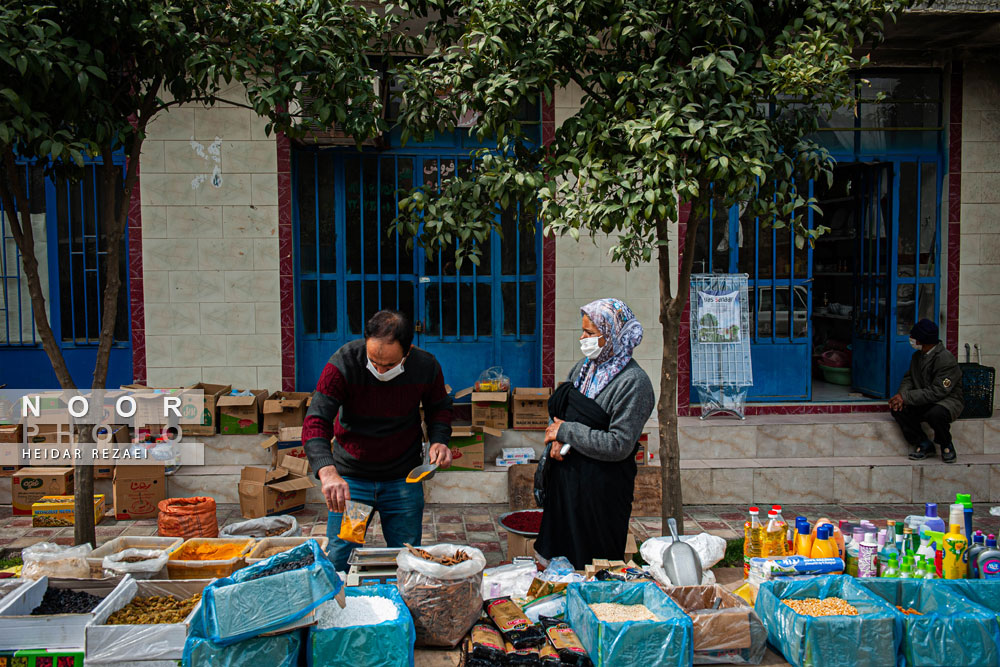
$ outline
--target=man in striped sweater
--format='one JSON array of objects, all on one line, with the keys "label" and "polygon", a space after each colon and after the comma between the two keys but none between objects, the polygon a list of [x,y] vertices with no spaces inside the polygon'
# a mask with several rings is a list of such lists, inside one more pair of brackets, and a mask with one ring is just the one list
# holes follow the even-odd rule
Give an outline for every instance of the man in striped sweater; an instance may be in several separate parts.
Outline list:
[{"label": "man in striped sweater", "polygon": [[349,342],[334,353],[321,374],[304,423],[302,437],[308,460],[321,482],[328,509],[329,554],[338,570],[346,571],[348,557],[357,545],[337,538],[347,500],[364,503],[378,510],[387,546],[419,545],[422,533],[423,491],[421,483],[405,483],[406,473],[422,463],[422,433],[419,410],[422,404],[428,429],[429,461],[445,468],[452,463],[448,444],[451,435],[452,401],[446,390],[441,367],[433,355],[412,345],[413,327],[407,316],[397,311],[382,310],[373,315],[365,325],[364,339]]}]

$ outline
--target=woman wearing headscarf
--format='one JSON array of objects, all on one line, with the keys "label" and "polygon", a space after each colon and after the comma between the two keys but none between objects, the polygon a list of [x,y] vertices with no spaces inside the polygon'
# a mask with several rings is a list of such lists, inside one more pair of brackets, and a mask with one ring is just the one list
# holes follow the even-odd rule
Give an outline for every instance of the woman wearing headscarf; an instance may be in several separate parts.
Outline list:
[{"label": "woman wearing headscarf", "polygon": [[619,299],[601,299],[583,306],[580,346],[584,359],[575,364],[566,382],[559,386],[549,401],[550,424],[545,433],[546,448],[536,481],[536,496],[545,510],[534,550],[544,561],[560,555],[567,557],[578,570],[596,559],[623,560],[637,470],[635,456],[643,427],[651,415],[655,404],[653,387],[648,376],[631,356],[643,338],[643,328],[627,305]]}]

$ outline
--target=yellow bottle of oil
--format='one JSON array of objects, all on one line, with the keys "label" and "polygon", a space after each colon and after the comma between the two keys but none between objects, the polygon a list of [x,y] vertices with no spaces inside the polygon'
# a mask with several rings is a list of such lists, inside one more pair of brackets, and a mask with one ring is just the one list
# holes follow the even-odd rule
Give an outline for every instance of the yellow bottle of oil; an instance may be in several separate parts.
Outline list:
[{"label": "yellow bottle of oil", "polygon": [[788,555],[787,550],[787,541],[786,537],[787,525],[783,519],[779,510],[776,505],[768,514],[768,520],[765,531],[764,556],[784,557]]},{"label": "yellow bottle of oil", "polygon": [[749,576],[750,564],[750,559],[754,557],[760,557],[763,553],[762,535],[763,527],[759,519],[759,508],[752,506],[749,510],[749,519],[745,522],[744,531],[744,576],[745,580]]}]

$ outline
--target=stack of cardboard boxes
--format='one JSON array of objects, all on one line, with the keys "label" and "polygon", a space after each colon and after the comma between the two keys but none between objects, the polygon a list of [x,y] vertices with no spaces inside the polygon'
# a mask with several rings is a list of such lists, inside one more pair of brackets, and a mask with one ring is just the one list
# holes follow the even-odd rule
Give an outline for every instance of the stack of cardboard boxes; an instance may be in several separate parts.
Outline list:
[{"label": "stack of cardboard boxes", "polygon": [[283,454],[277,467],[270,471],[265,468],[247,466],[243,468],[238,488],[242,517],[249,519],[297,511],[303,508],[305,504],[307,491],[315,485],[309,475],[309,468],[307,460]]},{"label": "stack of cardboard boxes", "polygon": [[236,390],[237,394],[222,395],[217,401],[219,409],[219,427],[218,432],[225,435],[244,434],[256,434],[260,432],[261,422],[261,412],[268,393],[266,389],[252,389],[248,390]]}]

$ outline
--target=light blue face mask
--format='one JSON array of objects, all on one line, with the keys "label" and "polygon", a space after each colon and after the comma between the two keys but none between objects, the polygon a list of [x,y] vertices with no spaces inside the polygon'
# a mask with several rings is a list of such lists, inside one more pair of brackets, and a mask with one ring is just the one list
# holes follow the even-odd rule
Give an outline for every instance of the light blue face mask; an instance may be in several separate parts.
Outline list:
[{"label": "light blue face mask", "polygon": [[381,373],[376,369],[370,358],[368,358],[367,369],[379,380],[384,382],[389,381],[401,375],[404,371],[404,366],[405,356],[404,359],[400,361],[400,363],[386,371]]}]

